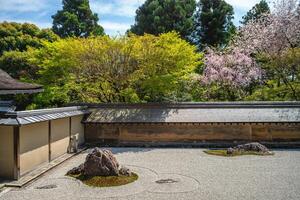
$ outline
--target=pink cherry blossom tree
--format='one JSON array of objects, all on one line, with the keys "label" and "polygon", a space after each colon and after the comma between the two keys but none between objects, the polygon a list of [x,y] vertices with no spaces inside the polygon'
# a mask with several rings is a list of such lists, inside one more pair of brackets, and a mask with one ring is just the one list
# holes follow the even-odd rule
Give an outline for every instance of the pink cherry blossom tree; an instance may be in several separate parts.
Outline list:
[{"label": "pink cherry blossom tree", "polygon": [[261,70],[258,66],[254,59],[247,54],[243,52],[243,50],[237,47],[232,49],[230,49],[227,53],[215,51],[209,48],[205,57],[205,64],[204,75],[202,81],[206,84],[210,84],[214,82],[218,82],[220,84],[237,87],[246,87],[254,81],[260,80],[262,74]]},{"label": "pink cherry blossom tree", "polygon": [[300,42],[300,15],[299,0],[278,0],[274,5],[272,12],[255,21],[251,21],[239,29],[237,35],[226,49],[218,50],[208,49],[205,58],[205,64],[204,73],[201,79],[204,84],[210,84],[215,83],[228,86],[235,88],[244,88],[248,86],[253,82],[261,80],[264,72],[256,61],[255,55],[262,54],[276,55],[287,50],[287,49],[299,46]]},{"label": "pink cherry blossom tree", "polygon": [[270,13],[257,20],[248,22],[245,26],[241,27],[237,35],[233,41],[232,46],[237,46],[241,48],[248,53],[260,53],[277,54],[289,48],[293,48],[300,44],[300,13],[299,0],[278,0],[274,5],[273,11]]}]

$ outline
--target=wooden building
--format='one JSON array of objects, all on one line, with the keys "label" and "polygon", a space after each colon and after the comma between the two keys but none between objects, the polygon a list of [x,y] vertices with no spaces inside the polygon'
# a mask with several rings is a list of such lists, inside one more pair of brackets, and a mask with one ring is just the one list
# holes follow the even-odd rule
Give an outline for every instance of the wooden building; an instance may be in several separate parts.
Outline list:
[{"label": "wooden building", "polygon": [[43,91],[42,86],[36,84],[24,83],[14,79],[8,74],[2,70],[0,68],[0,95],[7,94],[18,94],[33,93],[37,93]]},{"label": "wooden building", "polygon": [[[74,137],[78,139],[78,145],[84,144],[84,128],[81,122],[85,114],[89,113],[87,107],[72,107],[24,111],[16,111],[12,101],[0,101],[0,178],[9,179],[18,179],[22,176],[43,164],[47,163],[67,153],[71,138]],[[7,95],[35,93],[43,91],[42,86],[34,84],[24,83],[14,79],[5,72],[0,69],[0,95]]]},{"label": "wooden building", "polygon": [[0,178],[17,179],[41,165],[49,162],[67,153],[71,137],[75,136],[78,140],[78,145],[82,145],[84,142],[84,128],[82,122],[83,116],[90,112],[84,107],[68,107],[64,108],[60,108],[28,111],[9,112],[2,116],[0,120]]}]

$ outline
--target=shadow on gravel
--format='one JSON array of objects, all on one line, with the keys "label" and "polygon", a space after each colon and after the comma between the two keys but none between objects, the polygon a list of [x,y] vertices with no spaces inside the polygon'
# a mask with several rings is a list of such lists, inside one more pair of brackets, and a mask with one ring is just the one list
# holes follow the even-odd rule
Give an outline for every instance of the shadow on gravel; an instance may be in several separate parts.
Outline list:
[{"label": "shadow on gravel", "polygon": [[[128,153],[129,153],[146,152],[154,150],[154,148],[136,148],[120,147],[98,147],[102,149],[107,149],[111,150],[113,154]],[[86,150],[85,149],[84,153],[90,153],[93,149],[94,148],[90,148]]]},{"label": "shadow on gravel", "polygon": [[300,148],[295,149],[281,148],[274,148],[271,150],[275,151],[288,152],[300,152]]}]

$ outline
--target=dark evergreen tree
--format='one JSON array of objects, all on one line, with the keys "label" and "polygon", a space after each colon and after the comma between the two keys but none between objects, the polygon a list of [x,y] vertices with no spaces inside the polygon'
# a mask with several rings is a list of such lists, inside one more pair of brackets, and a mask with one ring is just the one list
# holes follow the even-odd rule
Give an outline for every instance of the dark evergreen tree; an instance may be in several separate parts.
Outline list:
[{"label": "dark evergreen tree", "polygon": [[99,19],[97,14],[92,13],[91,8],[90,10],[89,0],[63,0],[63,9],[58,11],[55,15],[52,16],[53,20],[53,26],[52,28],[55,33],[64,38],[66,37],[70,37],[74,36],[79,37],[87,37],[91,35],[103,35],[105,30],[99,25],[97,23]]},{"label": "dark evergreen tree", "polygon": [[191,34],[193,26],[193,14],[195,10],[196,6],[196,0],[147,0],[136,12],[135,24],[131,27],[130,31],[138,35],[142,35],[146,33],[157,35],[161,33],[169,32],[174,30],[180,34],[184,39]]},{"label": "dark evergreen tree", "polygon": [[255,5],[252,9],[247,12],[245,16],[243,16],[243,20],[241,22],[242,24],[246,24],[250,21],[252,20],[256,20],[263,16],[263,14],[271,12],[267,2],[265,0],[261,0],[258,4]]},{"label": "dark evergreen tree", "polygon": [[227,44],[235,30],[236,29],[232,21],[234,18],[234,11],[232,6],[227,3],[223,0],[200,0],[197,5],[197,9],[194,18],[195,16],[194,26],[194,30],[191,36],[191,40],[201,49],[207,46],[215,46],[213,47],[223,46]]}]

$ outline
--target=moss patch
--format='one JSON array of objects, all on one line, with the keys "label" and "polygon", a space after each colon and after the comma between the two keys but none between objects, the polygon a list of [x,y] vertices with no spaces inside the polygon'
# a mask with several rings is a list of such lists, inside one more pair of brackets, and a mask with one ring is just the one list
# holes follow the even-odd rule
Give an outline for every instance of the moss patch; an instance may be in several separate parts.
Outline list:
[{"label": "moss patch", "polygon": [[232,154],[227,154],[227,150],[225,149],[217,149],[215,150],[206,150],[204,151],[206,154],[220,156],[230,157],[237,156],[248,155],[252,155],[267,156],[274,155],[274,153],[262,153],[254,151],[236,151]]},{"label": "moss patch", "polygon": [[81,181],[85,184],[89,186],[96,187],[108,187],[125,185],[133,182],[137,180],[138,179],[138,175],[134,173],[133,172],[131,176],[100,176],[88,177],[81,174],[73,175],[69,175],[72,177],[77,179]]}]

